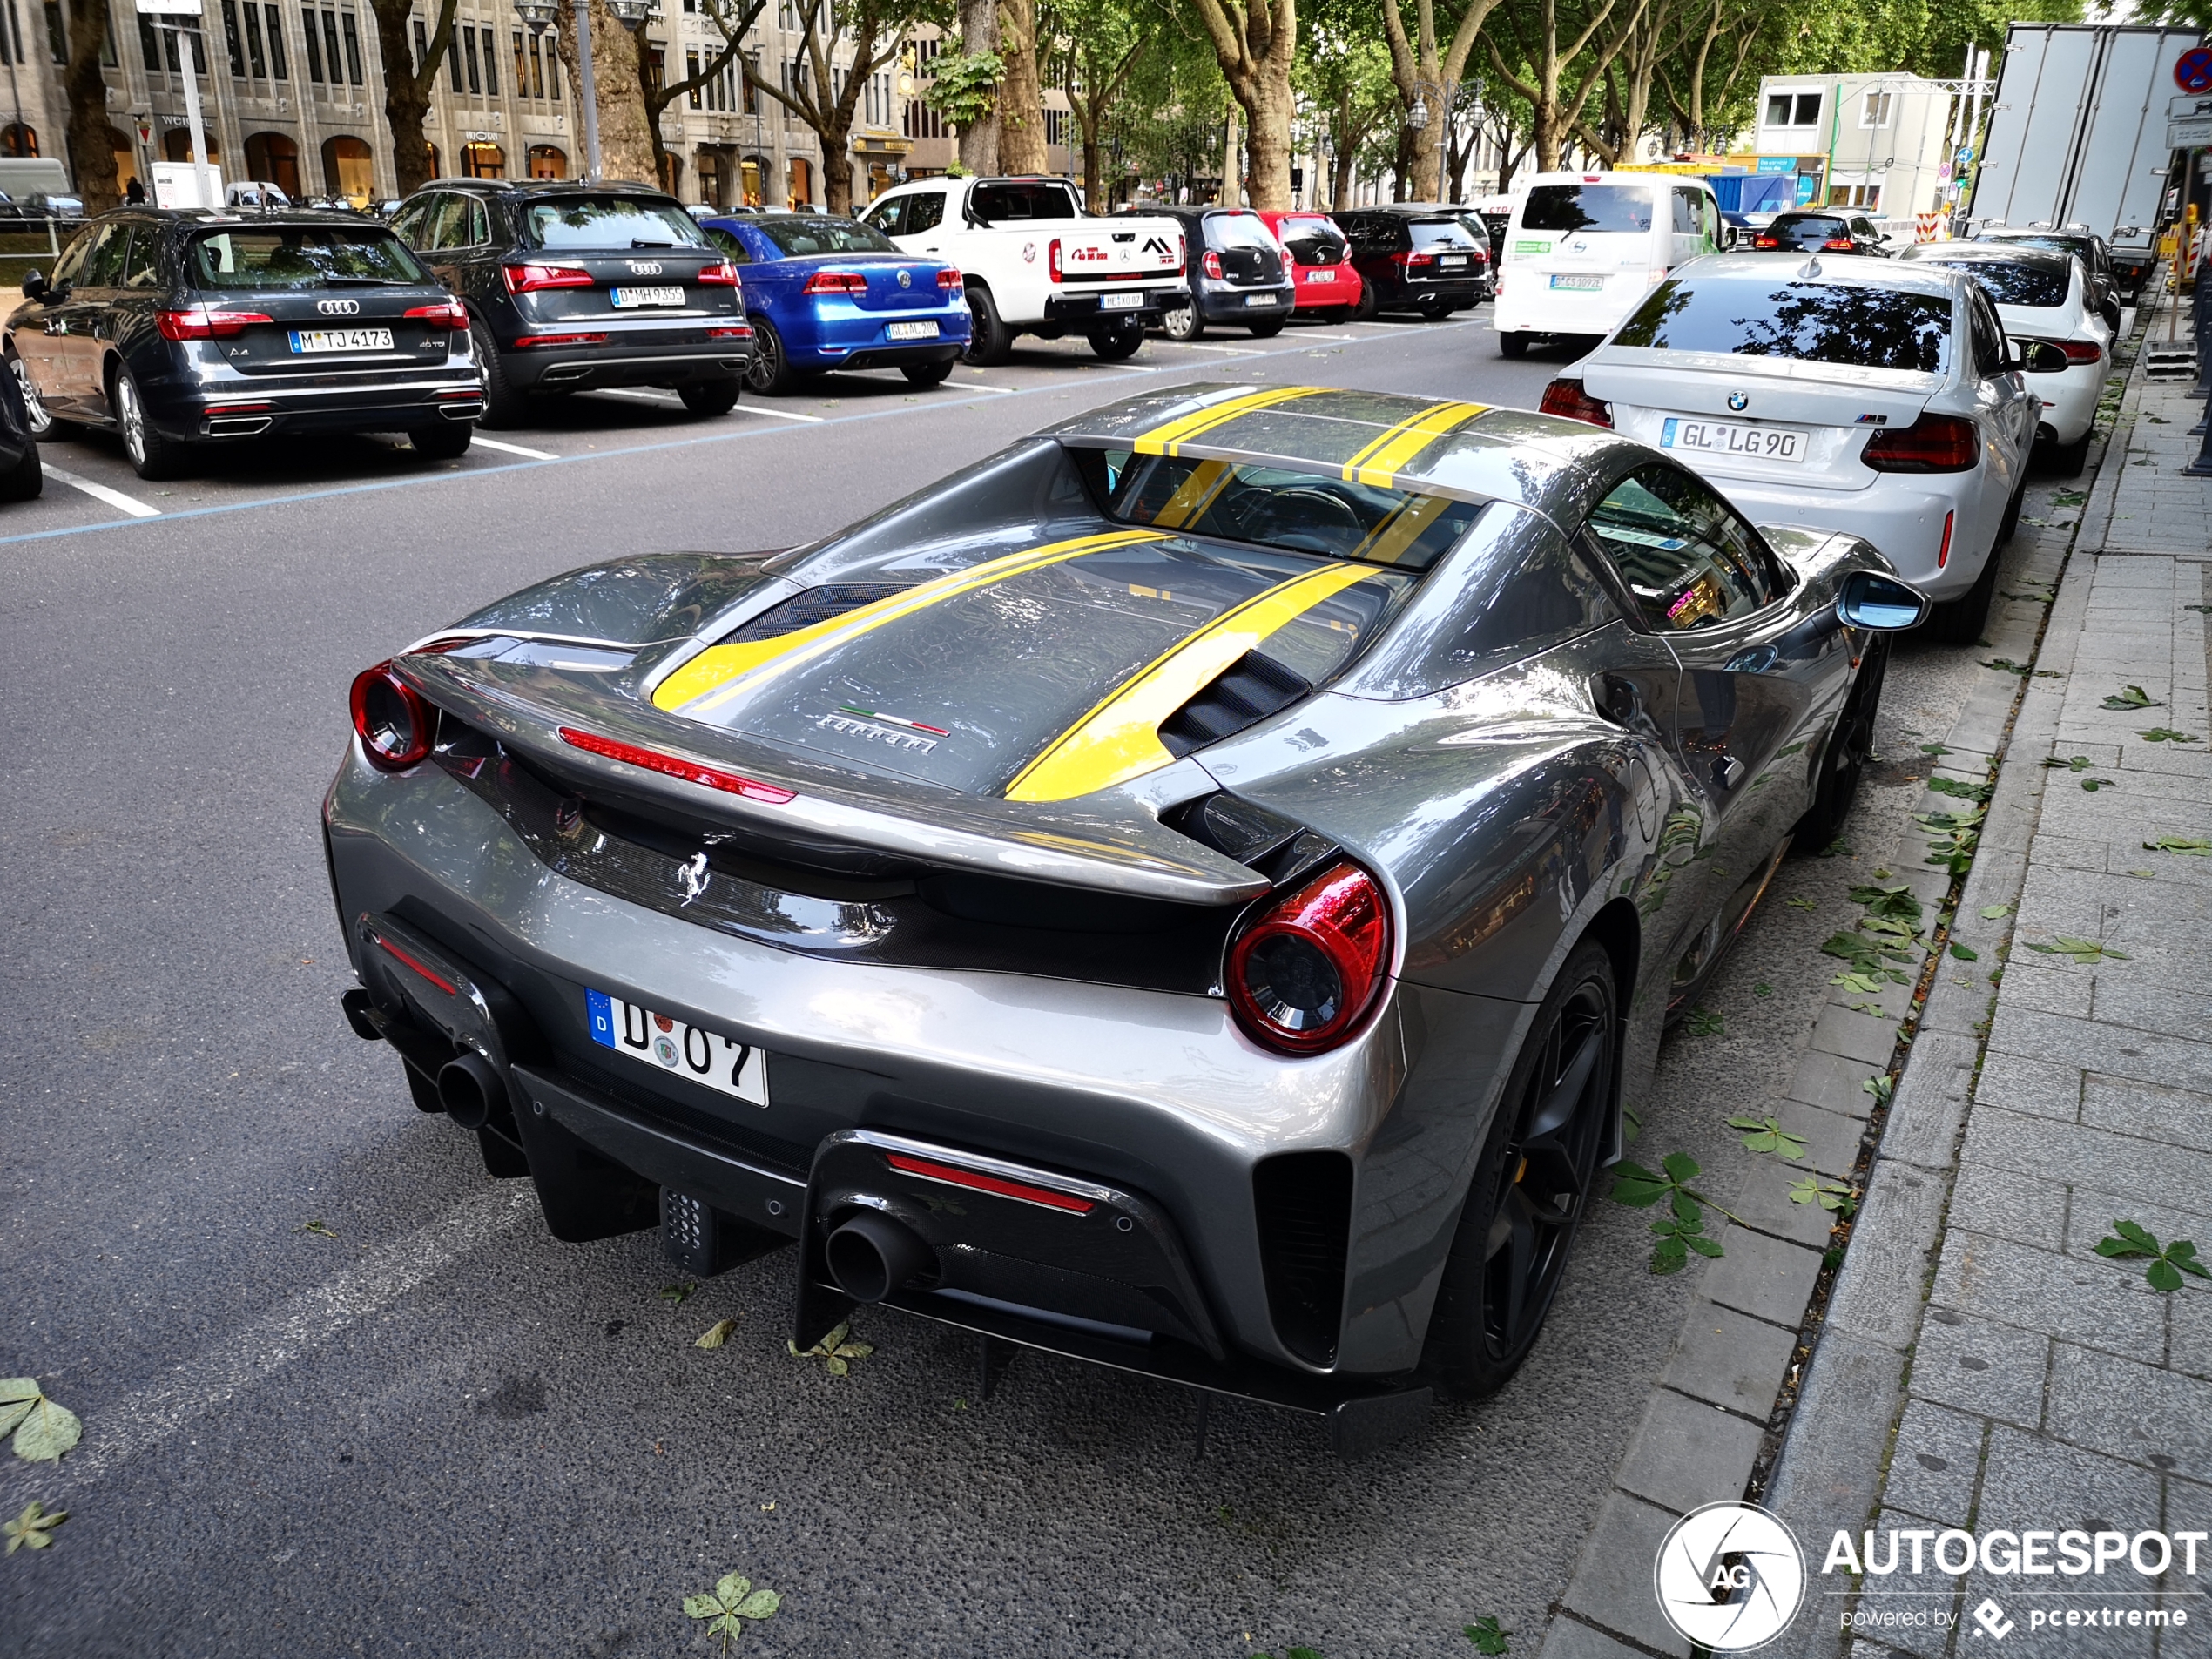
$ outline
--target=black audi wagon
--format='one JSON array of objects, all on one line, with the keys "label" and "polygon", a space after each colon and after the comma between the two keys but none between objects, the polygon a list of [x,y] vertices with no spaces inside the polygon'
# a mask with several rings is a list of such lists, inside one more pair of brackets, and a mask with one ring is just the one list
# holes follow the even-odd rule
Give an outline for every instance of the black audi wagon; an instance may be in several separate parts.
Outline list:
[{"label": "black audi wagon", "polygon": [[152,480],[179,475],[204,447],[273,433],[405,432],[424,455],[446,459],[463,453],[482,406],[482,383],[468,344],[465,314],[387,227],[355,218],[303,210],[233,213],[131,208],[91,220],[46,273],[33,272],[22,285],[25,300],[5,321],[3,347],[36,436],[67,436],[75,426],[116,429],[138,474]]},{"label": "black audi wagon", "polygon": [[602,182],[450,179],[434,182],[407,199],[391,223],[466,307],[485,381],[487,426],[524,423],[533,396],[608,388],[652,386],[675,390],[695,415],[724,415],[735,405],[752,347],[736,266],[707,242],[701,226],[674,198],[643,185]]}]

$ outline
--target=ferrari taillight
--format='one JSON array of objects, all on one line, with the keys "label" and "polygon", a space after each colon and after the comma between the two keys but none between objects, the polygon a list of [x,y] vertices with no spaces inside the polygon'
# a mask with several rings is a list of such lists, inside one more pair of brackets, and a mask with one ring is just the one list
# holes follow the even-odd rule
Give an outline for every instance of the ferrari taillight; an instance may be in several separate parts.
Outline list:
[{"label": "ferrari taillight", "polygon": [[215,308],[201,302],[180,308],[157,310],[153,315],[157,328],[163,337],[173,341],[231,337],[239,334],[249,326],[273,323],[273,318],[265,314]]},{"label": "ferrari taillight", "polygon": [[353,681],[349,698],[352,722],[370,763],[383,771],[401,771],[418,764],[430,753],[438,724],[435,707],[396,676],[388,660],[362,671]]},{"label": "ferrari taillight", "polygon": [[1540,402],[1540,412],[1609,428],[1613,425],[1609,403],[1589,395],[1580,378],[1559,377],[1548,383]]},{"label": "ferrari taillight", "polygon": [[557,729],[560,738],[570,746],[644,770],[748,799],[780,805],[796,799],[793,792],[723,769],[579,729],[563,726]]},{"label": "ferrari taillight", "polygon": [[1227,977],[1229,999],[1239,1024],[1256,1042],[1288,1055],[1312,1055],[1338,1046],[1354,1031],[1376,1002],[1389,968],[1393,941],[1388,901],[1379,885],[1366,870],[1341,861],[1265,908],[1237,935],[1230,949]]},{"label": "ferrari taillight", "polygon": [[1867,469],[1885,472],[1931,473],[1971,470],[1980,455],[1978,430],[1972,420],[1952,415],[1922,414],[1910,427],[1877,431],[1868,442],[1862,458]]},{"label": "ferrari taillight", "polygon": [[583,268],[537,263],[516,262],[503,265],[502,268],[503,280],[509,292],[517,294],[537,290],[593,286],[595,280],[590,272]]}]

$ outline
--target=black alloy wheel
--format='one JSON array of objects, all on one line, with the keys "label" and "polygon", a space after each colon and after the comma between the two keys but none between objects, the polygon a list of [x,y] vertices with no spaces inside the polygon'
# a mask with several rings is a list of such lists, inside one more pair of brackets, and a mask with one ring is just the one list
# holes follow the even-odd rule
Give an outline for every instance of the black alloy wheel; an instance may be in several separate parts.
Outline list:
[{"label": "black alloy wheel", "polygon": [[24,405],[28,428],[34,440],[59,439],[68,435],[57,428],[59,425],[44,407],[28,367],[11,347],[6,354],[8,369],[13,376]]},{"label": "black alloy wheel", "polygon": [[1134,356],[1144,342],[1143,323],[1134,318],[1124,318],[1091,333],[1089,337],[1093,352],[1101,361],[1119,361]]},{"label": "black alloy wheel", "polygon": [[1364,285],[1360,298],[1351,308],[1350,314],[1353,320],[1363,321],[1372,320],[1378,316],[1380,307],[1379,297],[1373,284],[1370,282]]},{"label": "black alloy wheel", "polygon": [[1202,338],[1206,327],[1193,297],[1179,308],[1163,311],[1161,320],[1162,331],[1170,339],[1179,342],[1187,342]]},{"label": "black alloy wheel", "polygon": [[1261,339],[1271,338],[1281,332],[1287,319],[1284,317],[1254,321],[1248,325],[1249,331],[1252,337]]},{"label": "black alloy wheel", "polygon": [[756,316],[752,320],[753,351],[745,372],[745,384],[757,395],[780,395],[797,390],[801,377],[792,369],[778,331],[766,319]]},{"label": "black alloy wheel", "polygon": [[1420,307],[1420,314],[1426,320],[1432,321],[1442,320],[1449,317],[1457,307],[1451,301],[1439,301]]},{"label": "black alloy wheel", "polygon": [[1528,349],[1529,341],[1527,334],[1515,331],[1500,331],[1497,337],[1501,357],[1508,359],[1520,359],[1525,357]]},{"label": "black alloy wheel", "polygon": [[938,361],[906,364],[901,367],[901,373],[910,384],[919,388],[927,388],[941,384],[951,375],[954,361],[949,358]]},{"label": "black alloy wheel", "polygon": [[1564,1276],[1574,1238],[1590,1202],[1615,1106],[1616,992],[1610,958],[1601,945],[1587,941],[1573,953],[1542,1005],[1514,1063],[1466,1200],[1432,1317],[1423,1365],[1448,1392],[1479,1399],[1501,1388],[1531,1352]]},{"label": "black alloy wheel", "polygon": [[678,388],[679,397],[689,412],[700,416],[718,416],[728,413],[738,405],[742,381],[736,377],[687,382]]},{"label": "black alloy wheel", "polygon": [[158,482],[179,476],[189,467],[190,446],[165,437],[153,426],[135,378],[128,368],[118,365],[113,369],[110,389],[110,401],[127,457],[139,478]]},{"label": "black alloy wheel", "polygon": [[529,395],[514,388],[507,376],[496,342],[488,327],[480,320],[472,322],[470,332],[473,352],[477,361],[483,385],[485,404],[481,423],[492,430],[527,425]]},{"label": "black alloy wheel", "polygon": [[966,296],[971,314],[971,334],[965,361],[974,365],[988,368],[1005,363],[1012,354],[1014,336],[1002,320],[988,289],[979,283],[968,286]]},{"label": "black alloy wheel", "polygon": [[2001,534],[1988,551],[1982,569],[1971,588],[1959,597],[1935,604],[1925,625],[1932,639],[1943,644],[1972,645],[1981,637],[1992,606],[2005,538]]}]

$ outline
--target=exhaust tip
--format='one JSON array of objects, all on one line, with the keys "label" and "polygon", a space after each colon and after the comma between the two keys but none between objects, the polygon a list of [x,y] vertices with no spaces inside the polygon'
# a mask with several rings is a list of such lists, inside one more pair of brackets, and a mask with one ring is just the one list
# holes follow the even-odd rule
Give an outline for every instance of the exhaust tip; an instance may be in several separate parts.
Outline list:
[{"label": "exhaust tip", "polygon": [[874,1212],[864,1211],[842,1224],[829,1236],[825,1251],[826,1265],[840,1288],[859,1303],[876,1304],[914,1278],[935,1272],[938,1265],[935,1252],[927,1242],[905,1224]]},{"label": "exhaust tip", "polygon": [[436,1081],[438,1097],[448,1117],[460,1128],[473,1130],[485,1126],[498,1103],[504,1098],[504,1085],[496,1069],[481,1055],[470,1052],[458,1057],[440,1069]]},{"label": "exhaust tip", "polygon": [[366,1041],[381,1041],[384,1035],[371,1016],[372,1001],[366,988],[356,988],[347,991],[341,995],[341,1009],[349,1027],[357,1036]]}]

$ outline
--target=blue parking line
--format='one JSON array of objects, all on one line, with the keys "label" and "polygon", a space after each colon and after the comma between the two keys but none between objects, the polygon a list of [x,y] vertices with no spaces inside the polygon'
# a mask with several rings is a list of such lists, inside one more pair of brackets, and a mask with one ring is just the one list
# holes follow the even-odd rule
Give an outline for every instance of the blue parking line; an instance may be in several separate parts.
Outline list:
[{"label": "blue parking line", "polygon": [[[154,528],[199,517],[240,513],[343,497],[500,475],[505,473],[769,437],[795,435],[789,428],[745,428],[532,461],[521,461],[452,472],[379,480],[162,513],[153,518],[118,520],[0,536],[0,546],[135,528]],[[946,402],[822,417],[820,426],[836,425],[944,411]],[[1079,381],[1006,389],[998,395],[1015,398],[1080,388],[1084,383]],[[1297,354],[1306,347],[1295,344],[1256,354],[1260,359]],[[1361,344],[1399,337],[1394,334],[1379,334],[1339,344]],[[1473,319],[1443,326],[1460,330],[1474,325]],[[953,400],[984,407],[961,394]],[[1438,332],[1432,323],[1423,333]]]}]

